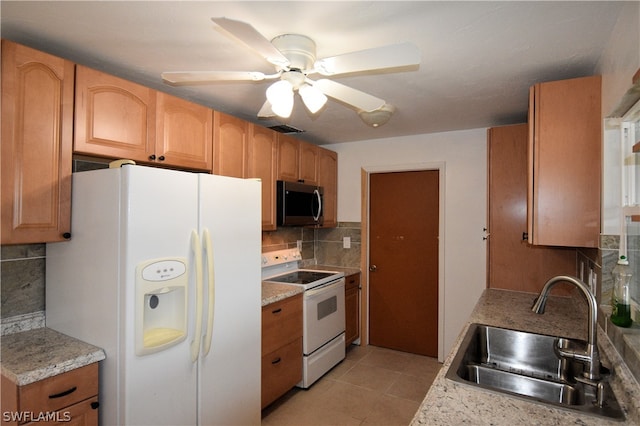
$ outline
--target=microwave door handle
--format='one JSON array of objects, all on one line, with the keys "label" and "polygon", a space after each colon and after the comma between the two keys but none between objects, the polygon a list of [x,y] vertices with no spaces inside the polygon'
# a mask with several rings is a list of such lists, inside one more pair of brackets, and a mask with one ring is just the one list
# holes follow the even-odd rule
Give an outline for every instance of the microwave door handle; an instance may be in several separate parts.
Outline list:
[{"label": "microwave door handle", "polygon": [[316,195],[318,202],[318,208],[317,215],[313,215],[314,221],[318,221],[322,211],[322,198],[318,189],[314,189],[314,194]]}]

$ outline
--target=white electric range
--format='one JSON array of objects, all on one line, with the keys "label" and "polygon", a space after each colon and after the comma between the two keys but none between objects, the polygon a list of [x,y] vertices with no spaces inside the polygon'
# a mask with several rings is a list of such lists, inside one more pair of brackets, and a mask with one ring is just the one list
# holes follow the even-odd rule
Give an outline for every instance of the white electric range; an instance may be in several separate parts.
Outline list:
[{"label": "white electric range", "polygon": [[262,281],[299,286],[304,289],[303,298],[303,379],[297,386],[305,389],[309,387],[333,367],[345,358],[345,284],[344,273],[335,271],[317,270],[300,268],[301,254],[298,249],[286,249],[262,254]]}]

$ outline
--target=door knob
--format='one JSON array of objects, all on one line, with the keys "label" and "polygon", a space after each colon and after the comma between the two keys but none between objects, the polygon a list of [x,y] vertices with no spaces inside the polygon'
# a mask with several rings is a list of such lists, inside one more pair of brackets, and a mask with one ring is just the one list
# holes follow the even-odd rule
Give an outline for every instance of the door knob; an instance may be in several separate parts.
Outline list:
[{"label": "door knob", "polygon": [[370,265],[369,270],[369,271],[374,272],[377,270],[377,266],[374,264],[375,265]]}]

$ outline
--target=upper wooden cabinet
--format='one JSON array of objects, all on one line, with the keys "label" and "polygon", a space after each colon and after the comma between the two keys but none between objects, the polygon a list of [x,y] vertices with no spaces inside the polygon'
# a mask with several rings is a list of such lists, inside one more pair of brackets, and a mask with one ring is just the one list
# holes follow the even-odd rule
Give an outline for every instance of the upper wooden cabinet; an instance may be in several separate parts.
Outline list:
[{"label": "upper wooden cabinet", "polygon": [[155,160],[166,164],[190,169],[211,170],[213,158],[213,134],[212,130],[213,124],[213,111],[209,108],[157,91],[156,102],[156,130],[155,156]]},{"label": "upper wooden cabinet", "polygon": [[300,163],[299,170],[299,180],[307,184],[315,185],[319,185],[318,173],[319,163],[319,153],[320,149],[318,146],[300,141],[299,150]]},{"label": "upper wooden cabinet", "polygon": [[1,244],[31,243],[60,241],[66,238],[65,234],[70,232],[71,164],[73,113],[74,63],[2,39],[2,111],[1,115],[2,133],[1,155],[2,225]]},{"label": "upper wooden cabinet", "polygon": [[323,208],[324,212],[323,219],[323,227],[335,227],[338,225],[337,216],[337,154],[336,152],[320,148],[318,148],[318,185],[324,188],[323,201]]},{"label": "upper wooden cabinet", "polygon": [[537,84],[530,89],[529,104],[528,192],[527,203],[528,242],[537,245],[584,247],[598,247],[600,235],[600,206],[602,131],[601,100],[601,76],[588,77]]},{"label": "upper wooden cabinet", "polygon": [[262,183],[262,231],[275,230],[277,226],[276,219],[276,187],[277,149],[278,133],[270,129],[253,124],[249,124],[248,153],[247,157],[248,169],[247,177],[252,178],[260,178]]},{"label": "upper wooden cabinet", "polygon": [[213,113],[210,109],[83,66],[77,66],[74,152],[113,158],[127,158],[142,162],[193,169],[212,170],[212,129]]},{"label": "upper wooden cabinet", "polygon": [[318,146],[301,141],[287,135],[278,134],[278,161],[277,168],[278,180],[297,182],[301,182],[312,185],[318,185]]},{"label": "upper wooden cabinet", "polygon": [[74,152],[116,158],[127,158],[142,162],[150,161],[149,156],[155,153],[155,93],[152,89],[82,66],[78,65],[76,79],[75,130],[74,143]]},{"label": "upper wooden cabinet", "polygon": [[214,113],[214,162],[213,173],[219,175],[242,178],[247,177],[247,168],[249,123],[241,119],[216,111]]}]

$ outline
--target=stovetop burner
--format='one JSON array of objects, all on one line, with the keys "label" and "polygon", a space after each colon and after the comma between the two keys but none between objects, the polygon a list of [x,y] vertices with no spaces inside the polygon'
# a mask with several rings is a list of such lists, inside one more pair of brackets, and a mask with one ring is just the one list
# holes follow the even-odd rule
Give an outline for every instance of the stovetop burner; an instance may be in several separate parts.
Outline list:
[{"label": "stovetop burner", "polygon": [[306,270],[298,270],[287,274],[275,277],[269,279],[269,281],[294,284],[308,284],[317,281],[321,280],[330,276],[335,275],[335,272],[326,272]]},{"label": "stovetop burner", "polygon": [[302,286],[306,290],[314,288],[340,279],[344,277],[344,273],[330,270],[310,269],[306,269],[300,268],[301,254],[298,249],[287,249],[283,250],[263,253],[262,260],[262,281]]}]

